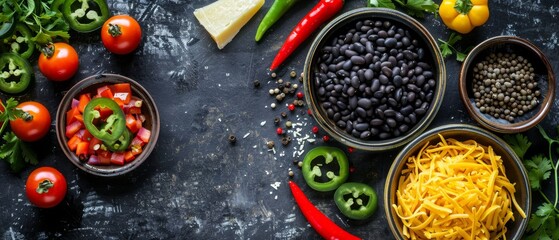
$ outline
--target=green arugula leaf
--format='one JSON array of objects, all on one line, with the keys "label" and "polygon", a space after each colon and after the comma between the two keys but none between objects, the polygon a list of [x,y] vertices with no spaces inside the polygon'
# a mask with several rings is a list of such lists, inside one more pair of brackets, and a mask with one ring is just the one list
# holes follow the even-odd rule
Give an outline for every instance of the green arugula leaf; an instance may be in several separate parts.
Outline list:
[{"label": "green arugula leaf", "polygon": [[521,134],[517,134],[513,135],[504,135],[504,139],[511,147],[517,155],[519,158],[523,159],[525,154],[528,150],[532,144],[527,137]]},{"label": "green arugula leaf", "polygon": [[10,166],[13,172],[20,172],[26,165],[26,163],[34,165],[38,163],[37,155],[34,152],[26,143],[22,141],[12,132],[8,132],[1,138],[6,142],[0,146],[0,158],[4,159]]},{"label": "green arugula leaf", "polygon": [[407,0],[405,5],[404,5],[407,9],[409,14],[415,16],[420,17],[424,17],[424,12],[427,12],[435,14],[437,11],[439,7],[439,5],[435,3],[431,0]]},{"label": "green arugula leaf", "polygon": [[524,160],[524,165],[528,172],[528,177],[530,181],[531,187],[533,190],[537,190],[541,189],[541,182],[549,178],[551,174],[551,170],[553,170],[552,161],[542,155],[537,155],[528,160]]},{"label": "green arugula leaf", "polygon": [[396,9],[396,7],[392,1],[390,0],[370,0],[367,2],[367,6],[370,7],[381,7],[393,9]]}]

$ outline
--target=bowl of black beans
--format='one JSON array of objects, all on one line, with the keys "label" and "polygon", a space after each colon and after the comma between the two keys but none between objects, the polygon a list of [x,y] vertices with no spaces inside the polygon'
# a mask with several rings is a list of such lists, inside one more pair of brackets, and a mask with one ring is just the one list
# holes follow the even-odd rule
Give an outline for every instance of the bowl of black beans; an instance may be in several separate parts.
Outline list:
[{"label": "bowl of black beans", "polygon": [[317,36],[311,46],[306,59],[303,76],[306,101],[319,126],[338,141],[348,146],[369,151],[378,151],[392,149],[403,145],[423,132],[433,120],[441,104],[446,84],[446,71],[440,51],[435,40],[425,27],[411,17],[399,11],[381,8],[360,8],[342,14],[325,26]]},{"label": "bowl of black beans", "polygon": [[481,125],[489,130],[501,133],[513,133],[525,131],[533,127],[546,117],[552,106],[555,93],[555,77],[549,61],[539,48],[527,40],[514,36],[497,36],[484,41],[471,50],[464,61],[460,74],[459,85],[461,98],[470,116]]}]

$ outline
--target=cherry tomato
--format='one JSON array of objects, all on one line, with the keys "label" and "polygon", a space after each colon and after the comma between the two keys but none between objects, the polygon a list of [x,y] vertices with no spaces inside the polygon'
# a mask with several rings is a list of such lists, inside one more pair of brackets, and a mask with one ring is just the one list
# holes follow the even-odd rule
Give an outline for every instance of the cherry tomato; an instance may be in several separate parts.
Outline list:
[{"label": "cherry tomato", "polygon": [[42,74],[50,80],[55,81],[65,81],[69,79],[74,76],[78,69],[79,62],[78,55],[75,49],[70,45],[62,42],[58,42],[43,48],[42,52],[39,57],[38,64],[40,70]]},{"label": "cherry tomato", "polygon": [[27,197],[32,204],[38,207],[45,208],[50,208],[59,204],[65,197],[67,190],[67,183],[65,178],[57,169],[50,167],[39,167],[32,172],[27,179],[26,184],[26,193]]},{"label": "cherry tomato", "polygon": [[127,15],[115,15],[107,20],[103,25],[101,31],[101,38],[104,45],[110,52],[117,54],[126,54],[130,53],[136,49],[139,45],[141,41],[142,31],[140,26],[138,22],[133,18]]},{"label": "cherry tomato", "polygon": [[23,110],[27,114],[22,118],[18,118],[14,120],[10,120],[10,125],[12,130],[18,138],[24,141],[29,142],[37,141],[43,137],[47,134],[50,128],[51,122],[51,118],[50,114],[48,110],[45,106],[40,103],[32,101],[28,101],[19,104],[16,108]]}]

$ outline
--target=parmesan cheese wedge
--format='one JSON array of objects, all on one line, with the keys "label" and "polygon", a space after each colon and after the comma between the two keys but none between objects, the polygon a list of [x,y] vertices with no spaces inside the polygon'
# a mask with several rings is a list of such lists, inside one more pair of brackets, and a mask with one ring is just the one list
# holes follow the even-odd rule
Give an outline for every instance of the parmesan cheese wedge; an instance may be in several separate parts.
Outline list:
[{"label": "parmesan cheese wedge", "polygon": [[256,13],[260,9],[264,3],[264,0],[219,0],[217,1],[194,11],[195,16],[201,24],[209,33],[216,43],[218,48],[221,49],[225,47],[237,34],[240,30]]}]

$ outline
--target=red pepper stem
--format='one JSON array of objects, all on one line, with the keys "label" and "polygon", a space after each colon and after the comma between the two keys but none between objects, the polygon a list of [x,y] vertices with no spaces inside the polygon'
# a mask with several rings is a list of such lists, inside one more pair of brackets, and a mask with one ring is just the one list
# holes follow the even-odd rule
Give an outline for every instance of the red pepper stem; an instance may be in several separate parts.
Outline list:
[{"label": "red pepper stem", "polygon": [[361,238],[355,236],[342,229],[326,216],[315,207],[305,195],[295,182],[289,180],[289,185],[294,198],[300,209],[303,214],[309,223],[316,231],[319,234],[325,239],[334,240],[357,240]]},{"label": "red pepper stem", "polygon": [[322,0],[315,5],[313,9],[305,15],[292,31],[278,52],[271,65],[269,70],[273,71],[286,60],[298,46],[305,40],[319,27],[328,20],[330,19],[341,10],[344,4],[344,0]]}]

